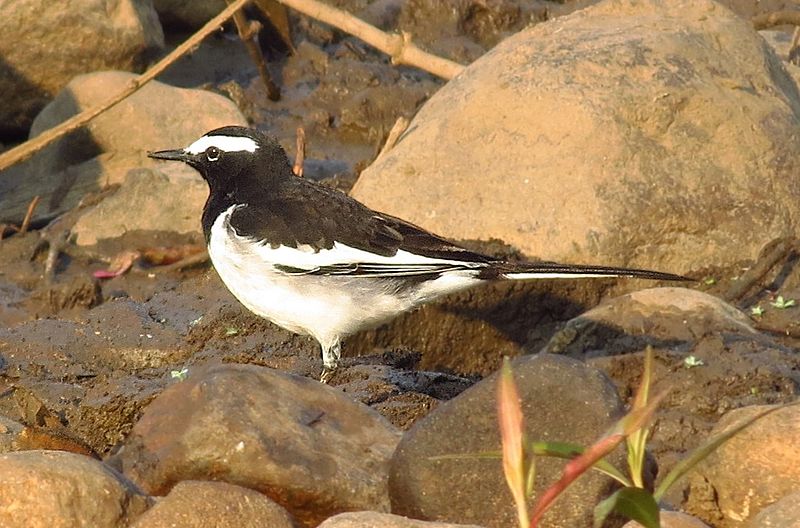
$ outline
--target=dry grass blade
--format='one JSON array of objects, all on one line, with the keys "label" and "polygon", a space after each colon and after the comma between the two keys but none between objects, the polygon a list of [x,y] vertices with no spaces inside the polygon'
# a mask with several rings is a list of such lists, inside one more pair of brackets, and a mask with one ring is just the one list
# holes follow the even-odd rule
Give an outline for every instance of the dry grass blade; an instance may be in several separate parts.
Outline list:
[{"label": "dry grass blade", "polygon": [[[642,427],[633,432],[627,439],[627,458],[631,477],[636,487],[640,488],[644,488],[643,471],[644,469],[646,444],[649,433],[649,431],[646,427]],[[642,377],[632,407],[634,409],[643,409],[647,407],[652,381],[652,375],[654,355],[652,347],[648,346],[645,352],[644,364]]]},{"label": "dry grass blade", "polygon": [[503,469],[507,483],[516,504],[519,523],[521,528],[526,528],[529,524],[526,500],[526,484],[525,457],[523,437],[523,417],[519,397],[508,358],[504,358],[498,386],[498,414],[502,445],[503,457]]},{"label": "dry grass blade", "polygon": [[670,472],[659,485],[653,494],[654,498],[658,501],[670,487],[700,462],[716,450],[723,444],[757,421],[775,412],[790,406],[800,405],[800,401],[778,406],[759,413],[741,423],[722,434],[710,439],[703,445],[691,452],[689,456],[681,460]]},{"label": "dry grass blade", "polygon": [[651,400],[644,408],[632,410],[615,424],[609,433],[587,449],[583,453],[566,464],[563,470],[561,478],[549,488],[545,492],[537,502],[531,515],[531,528],[536,528],[543,515],[552,505],[556,498],[568,488],[574,481],[617,447],[627,437],[639,429],[645,427],[652,417],[658,405],[667,393],[662,392]]}]

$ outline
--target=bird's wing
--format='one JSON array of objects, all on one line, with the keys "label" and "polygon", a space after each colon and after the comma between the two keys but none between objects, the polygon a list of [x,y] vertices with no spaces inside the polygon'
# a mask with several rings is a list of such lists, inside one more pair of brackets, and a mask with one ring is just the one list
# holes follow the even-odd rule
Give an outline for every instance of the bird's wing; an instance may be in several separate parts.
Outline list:
[{"label": "bird's wing", "polygon": [[261,244],[260,254],[277,269],[285,273],[388,277],[436,275],[449,271],[481,269],[493,262],[492,258],[463,248],[398,218],[373,211],[357,201],[338,191],[298,179],[289,186],[254,204],[236,208],[231,214],[229,221],[236,234]]}]

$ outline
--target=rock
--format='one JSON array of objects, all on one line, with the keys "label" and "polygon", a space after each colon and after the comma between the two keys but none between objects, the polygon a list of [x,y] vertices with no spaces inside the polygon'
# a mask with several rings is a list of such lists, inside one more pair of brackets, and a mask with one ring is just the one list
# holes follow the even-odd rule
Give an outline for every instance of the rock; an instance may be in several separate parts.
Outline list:
[{"label": "rock", "polygon": [[[690,491],[685,506],[688,511],[714,525],[728,527],[741,526],[765,508],[788,494],[800,491],[800,444],[796,441],[800,434],[800,406],[794,405],[779,410],[759,420],[723,444],[690,473]],[[768,406],[751,406],[728,412],[715,426],[710,437],[719,435],[770,407]]]},{"label": "rock", "polygon": [[115,193],[81,216],[72,230],[77,245],[93,245],[105,238],[116,238],[131,230],[168,231],[183,234],[195,233],[198,240],[202,240],[202,230],[200,222],[203,206],[208,195],[208,186],[195,174],[189,174],[174,164],[167,164],[158,171],[144,168],[130,170],[121,188]]},{"label": "rock", "polygon": [[713,1],[611,0],[525,30],[502,42],[441,89],[420,109],[408,130],[391,152],[362,173],[351,194],[376,209],[399,216],[453,239],[499,238],[532,256],[555,260],[654,267],[679,273],[753,259],[768,241],[796,233],[800,222],[800,189],[792,183],[800,168],[800,135],[795,133],[800,94],[785,67],[748,23]]},{"label": "rock", "polygon": [[[682,512],[666,511],[660,511],[660,524],[661,528],[709,528],[708,525],[696,518]],[[623,528],[644,528],[640,523],[634,521],[630,521],[624,525]]]},{"label": "rock", "polygon": [[3,506],[0,510],[0,525],[6,528],[56,528],[78,526],[112,527],[127,526],[131,520],[146,510],[148,506],[148,498],[126,479],[108,466],[87,457],[59,451],[25,451],[0,455],[0,495],[3,499]]},{"label": "rock", "polygon": [[399,433],[374,411],[352,401],[337,390],[314,381],[251,365],[222,365],[191,373],[188,379],[167,389],[154,400],[134,427],[122,450],[114,459],[122,471],[151,494],[164,495],[179,481],[190,479],[215,479],[261,491],[286,508],[305,525],[313,525],[340,511],[365,509],[388,512],[387,478],[389,458],[398,440]]},{"label": "rock", "polygon": [[110,69],[137,70],[144,66],[164,44],[162,29],[150,0],[68,0],[55,3],[38,0],[3,0],[0,5],[3,16],[0,20],[0,55],[3,59],[0,69],[0,93],[5,94],[0,112],[0,137],[19,136],[27,131],[36,113],[75,76],[93,71]]},{"label": "rock", "polygon": [[13,451],[16,440],[24,428],[24,425],[7,417],[0,415],[0,453],[4,453]]},{"label": "rock", "polygon": [[[762,30],[758,32],[773,49],[776,55],[786,62],[790,59],[789,54],[792,48],[792,33],[787,31],[782,31],[772,29],[768,30]],[[789,69],[788,64],[786,69]]]},{"label": "rock", "polygon": [[258,492],[248,489],[221,482],[184,481],[176,484],[167,496],[160,500],[144,514],[138,518],[131,528],[169,528],[178,526],[185,528],[212,526],[218,528],[258,528],[267,526],[273,528],[293,528],[294,524],[285,509]]},{"label": "rock", "polygon": [[762,510],[756,515],[750,519],[746,526],[749,528],[797,528],[800,524],[800,491],[785,496]]},{"label": "rock", "polygon": [[[500,460],[476,458],[469,455],[500,449],[496,407],[497,375],[492,375],[451,400],[441,404],[425,418],[419,421],[405,434],[392,458],[389,485],[393,513],[420,519],[497,526],[513,526],[517,520],[514,503],[505,483]],[[620,415],[622,407],[613,385],[601,372],[572,359],[548,354],[518,358],[513,364],[526,423],[526,435],[531,440],[563,441],[589,445],[598,439]],[[610,491],[610,479],[591,472],[578,480],[545,516],[543,527],[590,526],[594,505]],[[536,496],[559,478],[563,462],[554,459],[538,458]],[[607,459],[617,465],[625,459],[620,450]],[[431,459],[438,455],[461,455],[465,457],[451,460]]]},{"label": "rock", "polygon": [[[207,91],[176,88],[153,81],[125,100],[96,118],[86,127],[54,143],[29,160],[0,173],[0,220],[19,223],[32,197],[40,194],[42,201],[34,216],[34,221],[50,217],[75,207],[87,192],[95,192],[110,185],[124,182],[130,169],[141,167],[159,169],[175,177],[171,179],[190,178],[200,181],[200,176],[187,167],[169,167],[146,157],[146,151],[184,147],[211,129],[230,124],[245,125],[246,121],[232,102],[221,96]],[[35,136],[71,116],[104,100],[111,94],[123,90],[135,76],[124,72],[100,72],[76,77],[37,117],[30,135]],[[142,220],[137,208],[129,207],[128,227],[133,230]],[[160,200],[163,207],[175,202],[174,195],[153,197]],[[196,193],[190,193],[198,212],[206,198],[199,199]]]},{"label": "rock", "polygon": [[[721,415],[732,409],[759,403],[793,401],[800,381],[800,360],[796,351],[753,329],[747,317],[724,301],[702,292],[680,288],[653,288],[610,299],[599,306],[567,322],[551,339],[542,351],[566,354],[602,370],[614,380],[621,394],[632,396],[639,387],[645,350],[649,345],[655,351],[653,391],[669,390],[661,404],[648,447],[658,460],[659,473],[663,476],[702,442]],[[675,506],[682,502],[685,480],[681,480],[665,495],[665,501]],[[540,347],[530,347],[529,352],[538,351]]]},{"label": "rock", "polygon": [[176,26],[180,28],[193,29],[199,28],[226,8],[225,0],[153,0],[153,5],[161,21],[167,26]]},{"label": "rock", "polygon": [[321,528],[372,528],[376,527],[387,528],[480,528],[474,525],[468,525],[422,521],[391,514],[365,511],[363,512],[350,512],[339,514],[328,519],[318,526]]},{"label": "rock", "polygon": [[[613,298],[567,322],[550,340],[543,350],[550,353],[566,354],[579,359],[587,359],[643,349],[648,344],[655,345],[669,341],[673,343],[680,342],[690,343],[707,334],[719,335],[725,332],[747,335],[752,339],[762,338],[751,325],[750,320],[736,308],[718,298],[699,291],[674,287],[664,287],[642,290]],[[531,353],[539,351],[530,348]]]}]

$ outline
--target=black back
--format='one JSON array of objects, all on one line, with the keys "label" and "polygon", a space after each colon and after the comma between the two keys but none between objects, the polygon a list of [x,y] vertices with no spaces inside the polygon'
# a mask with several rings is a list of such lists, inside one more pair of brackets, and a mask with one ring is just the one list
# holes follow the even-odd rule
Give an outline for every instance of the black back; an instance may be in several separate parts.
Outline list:
[{"label": "black back", "polygon": [[466,250],[401,219],[374,211],[340,191],[294,176],[286,153],[276,140],[251,129],[240,127],[225,127],[209,132],[206,136],[244,136],[255,140],[260,147],[254,152],[223,152],[217,161],[208,161],[201,152],[190,164],[202,173],[210,188],[210,194],[204,208],[202,222],[207,242],[211,227],[218,216],[233,205],[241,205],[231,215],[230,224],[237,234],[276,246],[308,245],[316,250],[332,248],[335,242],[385,256],[392,256],[400,249],[428,257],[477,262],[492,262],[492,258]]}]

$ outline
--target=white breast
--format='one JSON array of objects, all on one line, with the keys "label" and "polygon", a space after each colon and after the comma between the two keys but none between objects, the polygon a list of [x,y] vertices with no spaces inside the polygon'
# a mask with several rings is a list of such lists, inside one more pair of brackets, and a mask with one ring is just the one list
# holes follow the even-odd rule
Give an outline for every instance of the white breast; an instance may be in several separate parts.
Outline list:
[{"label": "white breast", "polygon": [[[235,206],[234,205],[217,218],[211,229],[208,251],[210,257],[220,277],[234,296],[251,311],[293,332],[313,336],[325,347],[359,330],[375,326],[403,312],[446,293],[463,289],[481,281],[470,271],[448,274],[414,288],[402,289],[398,296],[397,283],[391,280],[362,277],[287,274],[275,269],[276,264],[305,269],[342,262],[342,258],[349,257],[343,262],[356,262],[364,258],[374,262],[385,258],[339,244],[331,250],[315,252],[309,247],[294,248],[282,246],[274,248],[237,235],[227,222]],[[401,261],[412,263],[411,253],[399,252]],[[414,256],[418,259],[431,260],[424,257]]]}]

